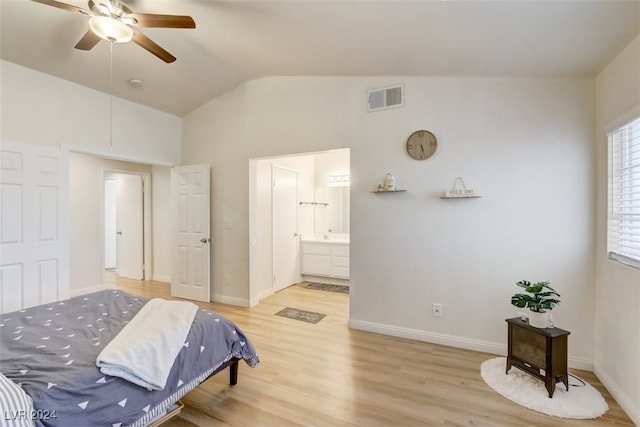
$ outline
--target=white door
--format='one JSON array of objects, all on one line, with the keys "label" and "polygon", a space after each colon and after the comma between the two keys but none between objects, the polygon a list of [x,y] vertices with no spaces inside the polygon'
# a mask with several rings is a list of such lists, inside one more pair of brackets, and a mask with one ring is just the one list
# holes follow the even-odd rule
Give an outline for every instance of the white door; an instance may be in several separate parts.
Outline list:
[{"label": "white door", "polygon": [[298,173],[293,170],[274,165],[272,170],[273,180],[272,203],[273,263],[273,291],[276,292],[300,281],[300,273],[298,251],[299,242],[298,233]]},{"label": "white door", "polygon": [[172,296],[206,302],[210,302],[210,250],[211,246],[210,229],[210,165],[195,165],[174,167],[171,171],[171,202],[173,230],[173,253]]},{"label": "white door", "polygon": [[69,297],[68,175],[68,155],[66,151],[32,144],[25,144],[2,141],[0,145],[0,312],[8,312]]},{"label": "white door", "polygon": [[143,219],[143,181],[140,175],[118,174],[116,178],[116,207],[117,261],[116,273],[121,277],[139,280],[144,280]]}]

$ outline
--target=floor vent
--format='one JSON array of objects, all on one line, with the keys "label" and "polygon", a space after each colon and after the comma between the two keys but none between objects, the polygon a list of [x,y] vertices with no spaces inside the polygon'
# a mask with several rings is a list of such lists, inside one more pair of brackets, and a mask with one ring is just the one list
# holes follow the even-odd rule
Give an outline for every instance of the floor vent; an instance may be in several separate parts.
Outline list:
[{"label": "floor vent", "polygon": [[393,108],[404,107],[404,102],[403,85],[397,85],[393,86],[369,91],[368,98],[368,112],[376,111]]}]

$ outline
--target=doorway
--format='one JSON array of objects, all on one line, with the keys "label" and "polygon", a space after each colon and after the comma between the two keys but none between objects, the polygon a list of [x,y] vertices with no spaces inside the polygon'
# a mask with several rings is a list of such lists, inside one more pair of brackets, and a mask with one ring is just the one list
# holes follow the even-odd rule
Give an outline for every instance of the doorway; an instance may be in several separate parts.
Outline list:
[{"label": "doorway", "polygon": [[298,226],[298,171],[273,164],[272,169],[272,224],[273,260],[273,291],[277,292],[298,282],[300,278],[300,272],[297,254],[299,249]]},{"label": "doorway", "polygon": [[104,190],[104,269],[120,277],[138,280],[145,280],[149,276],[147,267],[151,252],[150,231],[150,174],[105,170],[103,174]]},{"label": "doorway", "polygon": [[171,285],[171,296],[206,302],[210,302],[210,259],[211,251],[210,186],[211,168],[209,164],[201,165],[176,166],[171,169],[171,194],[172,228],[171,233],[173,237],[172,249],[173,267]]},{"label": "doorway", "polygon": [[[322,237],[349,240],[349,182],[333,183],[337,176],[346,180],[350,173],[350,149],[340,149],[329,151],[306,153],[277,157],[250,159],[249,210],[249,226],[250,242],[249,249],[250,281],[249,285],[250,297],[249,304],[254,307],[259,301],[292,284],[299,283],[309,278],[302,275],[300,248],[302,239]],[[276,217],[283,215],[280,211],[284,205],[292,205],[288,198],[278,195],[278,189],[273,186],[273,177],[283,174],[287,170],[297,172],[297,189],[291,193],[297,193],[293,203],[297,212],[292,219],[282,221]],[[337,185],[345,185],[343,191],[345,199],[340,199],[341,203],[328,203],[329,197]],[[336,279],[327,276],[323,283],[348,284],[348,278]],[[330,210],[338,208],[345,211],[334,215],[342,222],[332,223],[334,216]],[[282,247],[296,248],[290,251],[278,248]],[[283,242],[291,240],[291,244],[282,246]]]}]

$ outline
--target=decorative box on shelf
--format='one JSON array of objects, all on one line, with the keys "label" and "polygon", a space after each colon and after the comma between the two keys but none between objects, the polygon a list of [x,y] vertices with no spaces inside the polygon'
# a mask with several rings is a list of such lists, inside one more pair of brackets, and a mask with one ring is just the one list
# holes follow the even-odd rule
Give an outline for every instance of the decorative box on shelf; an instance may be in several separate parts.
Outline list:
[{"label": "decorative box on shelf", "polygon": [[461,177],[457,177],[454,182],[453,189],[445,191],[444,195],[439,198],[445,199],[466,198],[477,198],[482,197],[473,189],[468,189],[465,184]]},{"label": "decorative box on shelf", "polygon": [[395,183],[395,179],[391,173],[387,173],[385,179],[383,183],[378,185],[377,189],[371,193],[394,193],[407,191],[405,190],[397,189]]}]

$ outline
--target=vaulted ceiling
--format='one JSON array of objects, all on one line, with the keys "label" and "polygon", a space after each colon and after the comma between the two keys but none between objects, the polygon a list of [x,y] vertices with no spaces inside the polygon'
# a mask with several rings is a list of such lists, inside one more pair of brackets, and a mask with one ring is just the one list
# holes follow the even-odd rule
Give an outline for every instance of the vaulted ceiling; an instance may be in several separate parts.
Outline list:
[{"label": "vaulted ceiling", "polygon": [[[278,75],[315,76],[372,76],[387,75],[436,76],[593,77],[640,32],[640,0],[505,0],[499,1],[371,0],[334,1],[330,0],[234,1],[195,0],[133,0],[126,3],[133,11],[143,13],[189,15],[195,19],[197,29],[139,28],[142,32],[178,58],[168,65],[134,43],[114,44],[111,55],[109,42],[102,41],[89,52],[73,48],[88,29],[88,17],[28,0],[0,0],[0,57],[5,60],[179,116],[187,113],[229,90],[255,78]],[[67,0],[67,4],[88,9],[86,0]],[[143,86],[135,87],[128,83],[130,79],[140,79]]]}]

